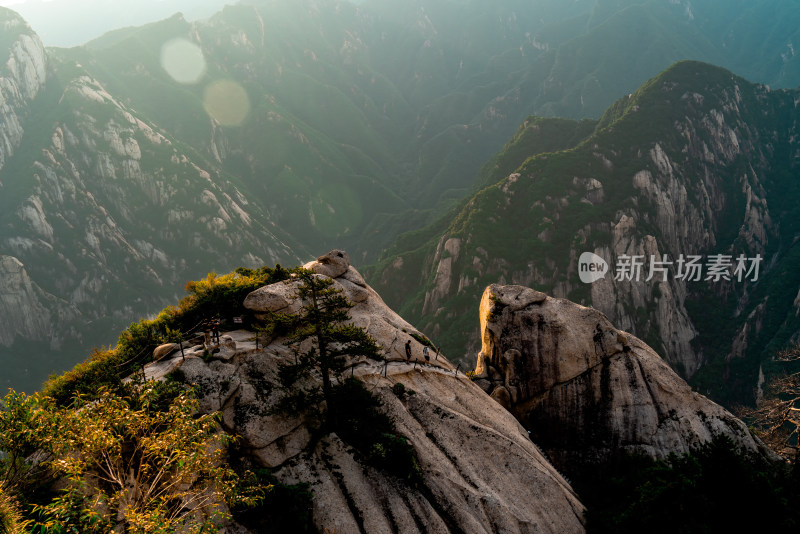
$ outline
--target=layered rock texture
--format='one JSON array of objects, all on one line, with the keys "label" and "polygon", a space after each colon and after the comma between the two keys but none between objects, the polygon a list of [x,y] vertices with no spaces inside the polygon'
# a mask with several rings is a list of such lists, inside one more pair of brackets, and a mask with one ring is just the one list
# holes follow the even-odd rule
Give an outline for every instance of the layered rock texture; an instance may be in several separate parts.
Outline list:
[{"label": "layered rock texture", "polygon": [[[414,486],[367,465],[356,451],[334,433],[315,438],[302,415],[273,414],[269,409],[280,395],[277,374],[279,364],[293,361],[294,356],[279,337],[257,350],[252,342],[233,335],[208,362],[188,350],[185,361],[178,352],[152,365],[148,372],[159,368],[161,374],[179,365],[187,381],[198,384],[202,390],[201,410],[222,412],[222,427],[241,436],[241,447],[258,464],[269,468],[282,483],[309,482],[314,495],[313,518],[319,531],[378,534],[383,533],[441,532],[584,533],[583,508],[568,484],[546,460],[514,417],[450,364],[443,355],[432,355],[430,362],[423,361],[421,345],[411,336],[421,333],[386,306],[377,293],[367,285],[342,251],[334,251],[305,267],[332,279],[354,305],[350,312],[352,323],[367,330],[381,345],[386,362],[351,358],[344,375],[358,377],[384,403],[382,407],[412,444],[422,470],[422,481]],[[290,280],[261,288],[247,297],[247,306],[255,313],[296,311],[302,303],[296,298],[297,282]],[[407,362],[403,345],[411,339],[413,359]],[[165,354],[175,347],[164,347]]]},{"label": "layered rock texture", "polygon": [[558,466],[570,471],[583,463],[605,460],[624,453],[642,453],[657,458],[687,452],[717,436],[728,436],[741,450],[762,454],[769,454],[760,442],[754,439],[743,422],[715,403],[695,392],[646,344],[636,337],[617,329],[602,312],[517,285],[491,285],[483,293],[480,310],[482,346],[474,378],[482,388],[517,417]]}]

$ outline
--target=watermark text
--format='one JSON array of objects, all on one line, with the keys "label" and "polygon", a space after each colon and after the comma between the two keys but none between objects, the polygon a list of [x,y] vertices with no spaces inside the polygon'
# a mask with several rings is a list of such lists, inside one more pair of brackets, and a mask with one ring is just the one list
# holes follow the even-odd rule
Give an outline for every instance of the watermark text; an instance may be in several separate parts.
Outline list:
[{"label": "watermark text", "polygon": [[[618,256],[614,269],[614,281],[667,281],[671,275],[673,279],[696,282],[705,281],[718,282],[723,280],[741,282],[745,281],[756,282],[759,276],[760,268],[763,259],[759,253],[752,257],[748,257],[743,254],[737,255],[714,254],[706,256],[681,254],[673,260],[667,255],[623,255]],[[605,277],[610,271],[609,265],[602,257],[590,252],[584,252],[579,258],[578,271],[581,282],[592,283]]]}]

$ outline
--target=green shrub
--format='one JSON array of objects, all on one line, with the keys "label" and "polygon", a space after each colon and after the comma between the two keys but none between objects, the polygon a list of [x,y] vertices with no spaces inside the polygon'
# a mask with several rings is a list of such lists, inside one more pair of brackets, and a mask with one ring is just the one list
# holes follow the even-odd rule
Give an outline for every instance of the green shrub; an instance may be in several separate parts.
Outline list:
[{"label": "green shrub", "polygon": [[313,496],[309,484],[286,485],[277,480],[268,469],[258,469],[241,473],[242,487],[245,492],[254,487],[259,494],[258,498],[246,503],[239,503],[231,507],[233,518],[240,524],[255,532],[288,532],[300,534],[310,534],[316,532],[312,519]]},{"label": "green shrub", "polygon": [[263,267],[257,269],[237,268],[234,272],[219,276],[212,272],[204,280],[187,282],[185,289],[188,295],[181,300],[177,311],[182,332],[195,326],[205,318],[217,316],[224,318],[243,315],[247,312],[243,305],[243,301],[249,293],[262,286],[288,279],[292,271],[282,268],[278,263],[275,268]]},{"label": "green shrub", "polygon": [[89,358],[63,374],[51,376],[44,385],[42,391],[43,395],[52,398],[61,406],[68,406],[76,395],[93,395],[102,384],[106,386],[119,385],[119,367],[124,361],[116,350],[100,349],[95,349]]},{"label": "green shrub", "polygon": [[247,294],[260,287],[286,279],[292,273],[278,265],[274,268],[264,267],[257,269],[238,268],[232,273],[220,276],[212,272],[203,280],[186,283],[186,290],[189,294],[181,300],[178,307],[170,306],[161,311],[154,319],[144,319],[132,324],[120,334],[115,348],[96,350],[87,360],[61,375],[53,376],[43,385],[43,394],[54,398],[60,406],[67,406],[76,395],[93,396],[103,387],[118,389],[121,378],[130,375],[150,360],[153,349],[164,343],[184,341],[185,334],[194,331],[203,319],[214,317],[228,318],[245,314],[243,302]]},{"label": "green shrub", "polygon": [[391,387],[392,391],[396,396],[402,400],[412,395],[416,395],[416,393],[413,389],[407,388],[401,383],[397,382]]},{"label": "green shrub", "polygon": [[[14,474],[20,472],[38,480],[45,474],[49,482],[50,496],[25,494],[27,505],[25,512],[36,532],[78,532],[85,533],[118,531],[133,532],[209,532],[215,528],[216,519],[224,519],[226,513],[214,503],[236,494],[237,476],[222,460],[228,437],[219,433],[216,414],[197,415],[197,400],[174,383],[149,382],[141,387],[132,387],[125,396],[107,389],[99,390],[96,400],[76,399],[72,407],[62,408],[43,396],[10,393],[3,399],[0,414],[0,480],[14,485]],[[14,487],[25,493],[27,483]],[[35,461],[31,461],[30,451],[36,451]],[[206,514],[194,515],[193,508]]]},{"label": "green shrub", "polygon": [[361,381],[355,378],[348,378],[345,382],[333,388],[338,410],[335,430],[340,438],[358,451],[368,464],[394,475],[412,484],[416,484],[421,480],[422,472],[414,448],[408,442],[407,438],[397,430],[391,418],[381,410],[382,402],[368,390]]}]

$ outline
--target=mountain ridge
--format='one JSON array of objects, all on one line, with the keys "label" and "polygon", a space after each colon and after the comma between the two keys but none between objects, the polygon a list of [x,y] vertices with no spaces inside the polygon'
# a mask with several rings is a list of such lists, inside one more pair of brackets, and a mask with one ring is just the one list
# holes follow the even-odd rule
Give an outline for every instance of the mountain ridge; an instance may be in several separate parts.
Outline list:
[{"label": "mountain ridge", "polygon": [[[477,301],[477,288],[494,280],[530,285],[592,305],[657,348],[673,366],[689,377],[704,365],[721,359],[732,365],[745,365],[749,383],[765,356],[751,339],[740,355],[753,350],[744,362],[720,353],[720,324],[699,328],[711,319],[747,328],[739,318],[759,306],[750,300],[759,284],[689,286],[672,280],[653,284],[611,281],[609,276],[591,285],[577,281],[577,261],[582,249],[600,255],[614,268],[620,255],[687,254],[760,254],[768,271],[768,261],[791,260],[779,252],[794,234],[785,221],[781,230],[772,221],[785,220],[793,190],[791,136],[796,127],[795,91],[770,91],[719,68],[695,62],[682,62],[673,66],[612,106],[589,138],[570,150],[526,158],[513,173],[475,195],[421,248],[385,258],[374,274],[380,290],[391,288],[393,280],[415,279],[417,264],[408,257],[421,263],[425,289],[404,301],[392,300],[403,293],[403,284],[386,292],[389,302],[421,323],[423,330],[437,336],[444,332],[436,313],[446,313],[450,339],[469,335],[468,354],[477,354],[477,343],[466,321],[458,318],[460,308]],[[727,301],[725,312],[698,314],[698,304],[721,298]],[[452,355],[466,345],[451,340],[444,345]],[[701,331],[705,344],[696,346]],[[762,143],[768,132],[773,143]],[[786,302],[786,294],[772,299]]]}]

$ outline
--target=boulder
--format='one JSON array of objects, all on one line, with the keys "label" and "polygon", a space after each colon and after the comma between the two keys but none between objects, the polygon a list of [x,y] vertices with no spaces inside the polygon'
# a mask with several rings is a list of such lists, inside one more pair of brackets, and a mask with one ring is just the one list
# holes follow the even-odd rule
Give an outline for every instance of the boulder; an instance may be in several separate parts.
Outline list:
[{"label": "boulder", "polygon": [[351,265],[349,255],[344,251],[335,249],[322,256],[318,257],[317,260],[307,263],[303,267],[316,273],[335,278],[339,277],[346,273]]},{"label": "boulder", "polygon": [[176,352],[180,350],[180,345],[175,343],[166,343],[168,344],[163,344],[155,348],[153,352],[153,361],[159,361],[166,358]]},{"label": "boulder", "polygon": [[235,341],[231,335],[224,334],[220,336],[219,346],[235,351],[237,346]]},{"label": "boulder", "polygon": [[302,305],[295,300],[296,287],[291,280],[281,282],[260,288],[248,294],[244,301],[244,306],[248,309],[258,313],[276,312],[283,313],[297,313]]},{"label": "boulder", "polygon": [[646,344],[634,336],[616,329],[603,313],[563,299],[552,298],[526,287],[493,285],[485,290],[481,303],[482,351],[476,371],[481,377],[480,384],[493,398],[512,412],[558,467],[567,472],[581,464],[623,453],[643,453],[656,458],[664,458],[671,453],[683,453],[720,435],[728,436],[739,447],[747,451],[769,454],[760,442],[751,435],[746,425],[722,407],[694,391]]}]

